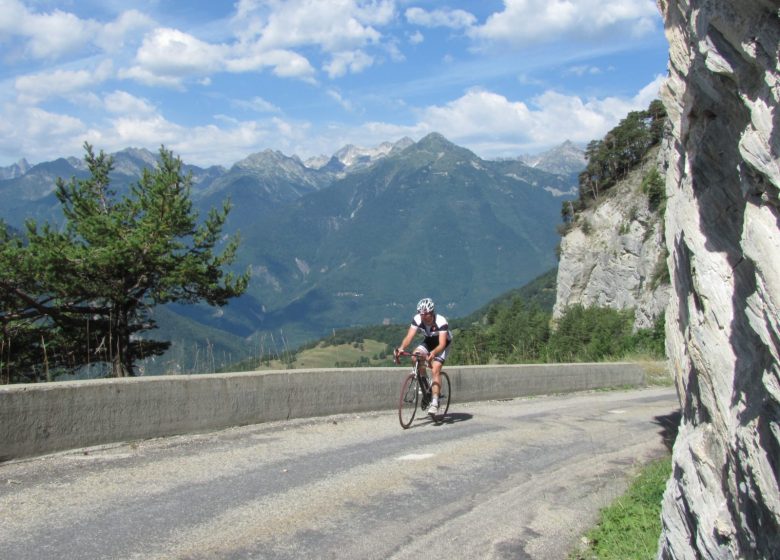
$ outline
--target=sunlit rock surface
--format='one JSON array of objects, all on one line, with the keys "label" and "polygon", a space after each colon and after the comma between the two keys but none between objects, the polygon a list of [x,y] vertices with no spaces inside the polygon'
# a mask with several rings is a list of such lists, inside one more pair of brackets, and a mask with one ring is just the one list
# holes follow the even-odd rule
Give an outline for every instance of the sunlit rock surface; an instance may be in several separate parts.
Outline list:
[{"label": "sunlit rock surface", "polygon": [[780,6],[776,0],[659,0],[670,45],[670,75],[661,93],[674,131],[665,148],[670,163],[666,172],[667,206],[665,221],[672,291],[666,315],[667,348],[682,407],[682,421],[673,454],[673,473],[664,496],[659,558],[780,558],[780,204],[778,197],[780,186],[780,70],[777,59],[780,42]]}]

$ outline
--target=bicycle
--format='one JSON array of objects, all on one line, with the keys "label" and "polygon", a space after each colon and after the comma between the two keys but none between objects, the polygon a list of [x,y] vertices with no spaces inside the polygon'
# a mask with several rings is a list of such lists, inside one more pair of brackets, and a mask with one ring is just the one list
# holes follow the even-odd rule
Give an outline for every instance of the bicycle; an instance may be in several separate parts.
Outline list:
[{"label": "bicycle", "polygon": [[[400,424],[405,429],[409,428],[415,416],[418,404],[421,410],[425,412],[429,405],[432,397],[431,388],[432,379],[428,371],[429,367],[424,362],[423,373],[418,373],[418,363],[424,356],[418,353],[401,352],[394,355],[395,364],[400,364],[399,356],[408,356],[413,358],[412,370],[404,379],[402,383],[398,411]],[[448,412],[450,401],[451,391],[450,378],[446,372],[441,371],[439,401],[439,413],[433,417],[434,422],[440,423]]]}]

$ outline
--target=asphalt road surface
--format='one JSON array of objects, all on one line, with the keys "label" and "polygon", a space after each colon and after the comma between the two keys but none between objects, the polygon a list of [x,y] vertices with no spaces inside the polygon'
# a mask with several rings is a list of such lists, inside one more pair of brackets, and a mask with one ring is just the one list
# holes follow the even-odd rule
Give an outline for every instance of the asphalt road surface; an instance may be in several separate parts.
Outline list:
[{"label": "asphalt road surface", "polygon": [[79,559],[422,559],[563,559],[597,518],[598,510],[622,492],[639,465],[664,454],[679,417],[676,394],[671,387],[461,404],[453,402],[449,416],[438,426],[424,416],[402,431],[395,410],[255,425],[201,435],[175,437],[78,450],[0,465],[0,558],[6,560]]}]

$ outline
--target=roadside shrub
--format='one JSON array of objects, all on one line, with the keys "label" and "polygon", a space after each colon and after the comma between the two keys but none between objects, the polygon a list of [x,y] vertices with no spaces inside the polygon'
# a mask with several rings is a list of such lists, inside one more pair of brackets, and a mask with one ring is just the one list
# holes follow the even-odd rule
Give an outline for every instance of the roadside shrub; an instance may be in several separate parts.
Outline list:
[{"label": "roadside shrub", "polygon": [[618,310],[607,308],[591,307],[587,308],[580,305],[576,305],[568,308],[558,322],[556,330],[551,334],[547,347],[547,360],[553,362],[565,362],[598,361],[621,356],[631,349],[634,314],[632,310]]}]

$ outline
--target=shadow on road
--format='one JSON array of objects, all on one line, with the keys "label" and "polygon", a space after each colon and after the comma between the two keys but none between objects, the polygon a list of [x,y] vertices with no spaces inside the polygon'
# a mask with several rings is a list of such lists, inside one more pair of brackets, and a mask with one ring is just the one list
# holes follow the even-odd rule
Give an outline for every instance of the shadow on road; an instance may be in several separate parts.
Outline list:
[{"label": "shadow on road", "polygon": [[464,413],[449,413],[442,418],[436,421],[430,420],[436,424],[452,424],[470,420],[473,418],[473,415]]},{"label": "shadow on road", "polygon": [[657,416],[654,418],[654,422],[663,428],[659,433],[662,437],[665,447],[671,452],[678,433],[678,429],[681,418],[680,410],[670,414],[661,416]]},{"label": "shadow on road", "polygon": [[464,413],[449,413],[442,418],[435,420],[429,416],[421,417],[418,418],[416,423],[411,428],[433,425],[437,426],[453,424],[470,420],[473,418],[473,415]]}]

